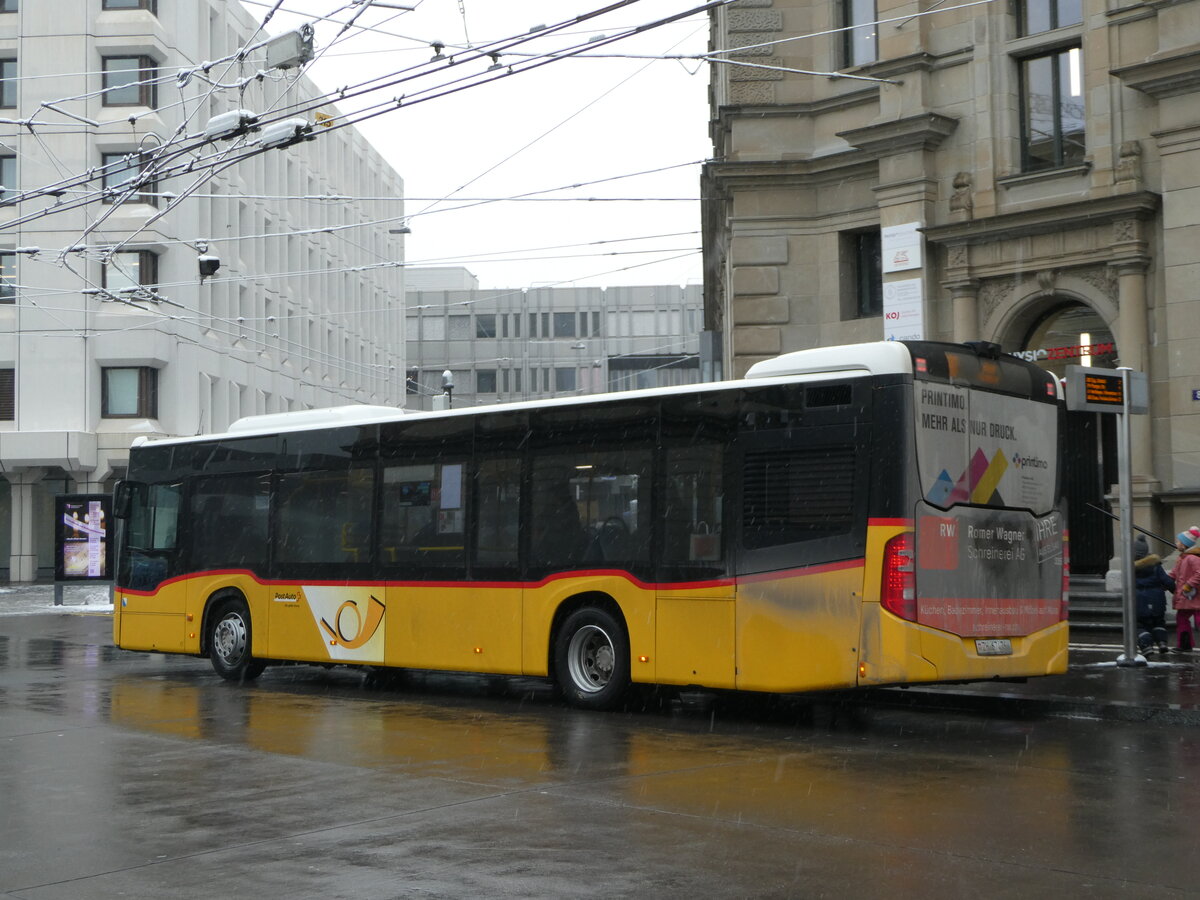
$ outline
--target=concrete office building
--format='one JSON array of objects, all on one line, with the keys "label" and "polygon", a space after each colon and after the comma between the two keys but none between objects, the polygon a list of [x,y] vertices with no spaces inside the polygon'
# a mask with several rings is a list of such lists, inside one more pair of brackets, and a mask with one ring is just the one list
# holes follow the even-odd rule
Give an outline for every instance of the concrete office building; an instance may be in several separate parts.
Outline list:
[{"label": "concrete office building", "polygon": [[[123,472],[134,437],[219,432],[240,416],[360,402],[402,405],[403,383],[388,374],[403,352],[402,269],[378,264],[403,259],[402,237],[389,234],[386,220],[402,214],[402,180],[353,128],[313,128],[313,140],[285,146],[291,133],[261,131],[203,143],[203,131],[214,116],[241,109],[265,115],[316,94],[288,57],[288,48],[254,48],[238,63],[232,54],[267,37],[239,3],[222,0],[3,0],[0,4],[0,170],[5,205],[0,208],[0,475],[0,563],[12,580],[28,580],[51,571],[52,497],[66,491],[106,489]],[[264,142],[280,146],[227,167],[223,163]],[[192,171],[167,178],[161,167],[191,159]],[[314,110],[292,113],[315,122]]]},{"label": "concrete office building", "polygon": [[[442,394],[443,371],[450,370],[454,387],[451,398],[453,406],[483,404],[698,382],[701,378],[699,351],[703,296],[700,286],[640,286],[636,287],[439,290],[408,291],[408,408],[432,409],[434,398]],[[449,267],[426,273],[415,267],[409,274],[415,284],[461,284],[475,281],[467,270]]]},{"label": "concrete office building", "polygon": [[[914,0],[740,0],[713,13],[713,44],[739,65],[714,65],[711,124],[716,159],[705,173],[706,316],[723,335],[732,374],[781,351],[884,338],[903,317],[909,334],[931,339],[992,341],[1059,371],[1068,363],[1130,366],[1151,376],[1151,413],[1134,421],[1133,486],[1140,523],[1170,534],[1200,519],[1200,310],[1196,295],[1200,258],[1200,7],[1198,0],[1009,0],[965,7]],[[1067,428],[1073,570],[1103,572],[1112,550],[1109,522],[1084,504],[1101,501],[1114,480],[1108,422],[1079,414]]]}]

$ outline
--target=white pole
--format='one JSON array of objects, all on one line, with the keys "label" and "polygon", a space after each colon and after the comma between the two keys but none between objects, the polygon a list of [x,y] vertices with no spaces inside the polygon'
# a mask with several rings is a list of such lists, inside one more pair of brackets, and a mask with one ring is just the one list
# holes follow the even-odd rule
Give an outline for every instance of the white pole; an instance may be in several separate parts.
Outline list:
[{"label": "white pole", "polygon": [[1147,664],[1145,658],[1138,654],[1137,642],[1135,581],[1132,549],[1133,527],[1130,404],[1130,374],[1132,370],[1128,367],[1119,367],[1122,384],[1122,409],[1118,416],[1118,457],[1120,518],[1118,531],[1119,535],[1123,596],[1124,642],[1124,654],[1116,660],[1119,666],[1143,666]]}]

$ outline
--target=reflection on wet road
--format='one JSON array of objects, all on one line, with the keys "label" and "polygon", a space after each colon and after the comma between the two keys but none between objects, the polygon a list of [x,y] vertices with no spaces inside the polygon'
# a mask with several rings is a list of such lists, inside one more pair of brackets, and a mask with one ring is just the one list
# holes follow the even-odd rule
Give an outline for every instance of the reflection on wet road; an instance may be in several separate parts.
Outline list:
[{"label": "reflection on wet road", "polygon": [[1199,855],[1191,832],[1200,810],[1200,737],[1188,730],[1057,720],[1015,721],[957,714],[819,706],[741,697],[708,705],[651,701],[617,714],[594,714],[565,708],[541,683],[412,675],[391,686],[371,686],[350,669],[271,668],[256,685],[241,688],[216,679],[205,661],[113,651],[106,616],[0,618],[0,897],[49,898],[271,896],[300,897],[508,896],[513,897],[799,897],[852,894],[865,897],[1038,896],[1053,892],[1099,896],[1165,896],[1192,892]]}]

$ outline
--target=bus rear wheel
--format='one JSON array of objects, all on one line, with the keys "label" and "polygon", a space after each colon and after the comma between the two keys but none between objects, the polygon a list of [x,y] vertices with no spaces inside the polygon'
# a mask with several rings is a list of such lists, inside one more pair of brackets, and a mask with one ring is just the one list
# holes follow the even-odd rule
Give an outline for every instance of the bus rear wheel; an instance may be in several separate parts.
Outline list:
[{"label": "bus rear wheel", "polygon": [[556,638],[554,656],[557,684],[564,698],[574,706],[590,709],[611,709],[622,699],[630,684],[629,644],[623,626],[606,610],[587,606],[572,613],[563,624]]},{"label": "bus rear wheel", "polygon": [[244,602],[230,599],[220,603],[212,613],[208,641],[209,656],[216,673],[226,680],[238,682],[253,680],[261,674],[265,667],[265,662],[254,659],[251,653],[251,622],[249,612]]}]

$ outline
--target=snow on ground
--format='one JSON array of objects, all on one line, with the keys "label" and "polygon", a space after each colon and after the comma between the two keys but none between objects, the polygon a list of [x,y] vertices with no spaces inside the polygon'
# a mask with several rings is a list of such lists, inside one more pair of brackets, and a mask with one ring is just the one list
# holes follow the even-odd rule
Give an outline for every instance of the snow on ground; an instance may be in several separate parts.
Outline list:
[{"label": "snow on ground", "polygon": [[0,616],[48,614],[112,613],[111,589],[108,585],[74,584],[63,585],[62,606],[54,606],[55,589],[53,584],[39,584],[31,585],[11,584],[7,586],[0,586]]}]

